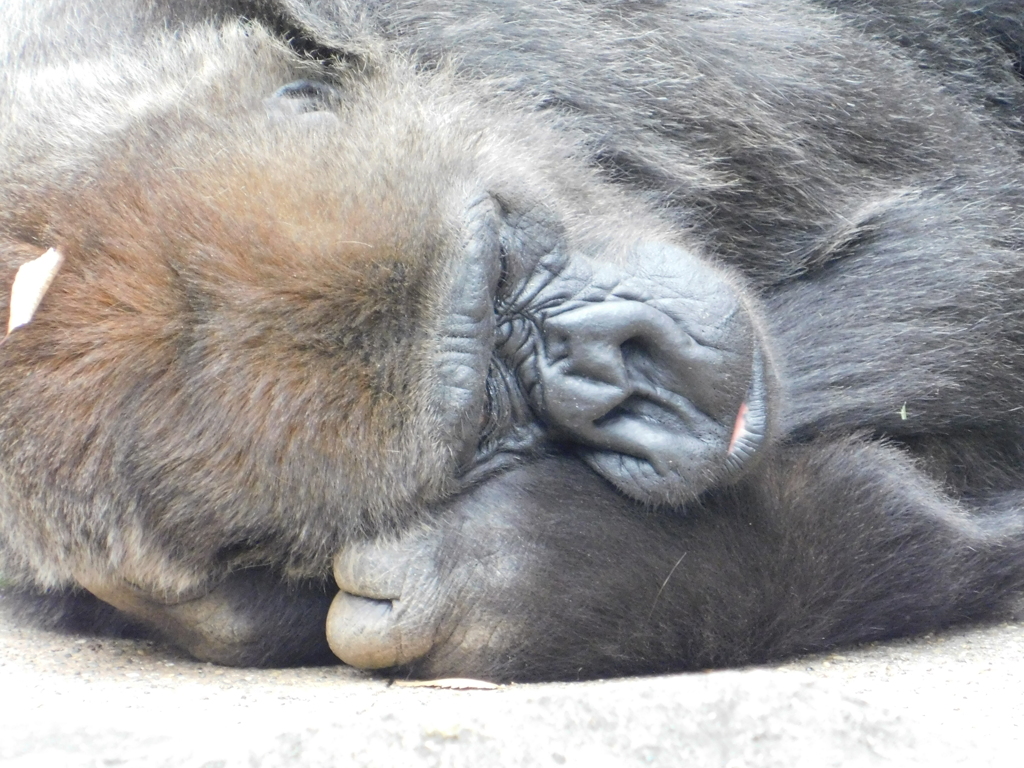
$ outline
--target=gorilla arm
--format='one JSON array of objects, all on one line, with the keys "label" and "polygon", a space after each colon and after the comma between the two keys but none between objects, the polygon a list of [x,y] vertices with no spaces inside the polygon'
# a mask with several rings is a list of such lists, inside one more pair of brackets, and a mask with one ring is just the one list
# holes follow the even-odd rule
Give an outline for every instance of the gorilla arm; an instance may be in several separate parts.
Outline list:
[{"label": "gorilla arm", "polygon": [[433,522],[394,541],[377,541],[344,549],[334,563],[340,590],[328,618],[328,638],[338,657],[356,666],[421,677],[471,676],[495,681],[564,680],[760,663],[850,643],[923,632],[986,616],[1013,603],[1023,584],[1024,522],[1016,511],[979,519],[956,505],[897,449],[855,439],[816,441],[768,459],[730,490],[688,507],[686,515],[653,511],[630,502],[578,462],[554,458],[510,471],[459,498]]}]

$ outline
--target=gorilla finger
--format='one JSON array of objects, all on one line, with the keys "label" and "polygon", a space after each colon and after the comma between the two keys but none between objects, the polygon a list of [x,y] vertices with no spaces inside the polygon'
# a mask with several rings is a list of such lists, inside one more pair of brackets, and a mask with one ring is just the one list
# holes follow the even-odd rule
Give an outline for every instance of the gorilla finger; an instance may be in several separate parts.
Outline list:
[{"label": "gorilla finger", "polygon": [[327,638],[332,651],[344,662],[359,668],[378,669],[410,663],[428,653],[436,644],[441,614],[431,548],[423,535],[415,535],[397,542],[354,545],[336,555],[334,569],[340,591],[334,599],[327,618]]}]

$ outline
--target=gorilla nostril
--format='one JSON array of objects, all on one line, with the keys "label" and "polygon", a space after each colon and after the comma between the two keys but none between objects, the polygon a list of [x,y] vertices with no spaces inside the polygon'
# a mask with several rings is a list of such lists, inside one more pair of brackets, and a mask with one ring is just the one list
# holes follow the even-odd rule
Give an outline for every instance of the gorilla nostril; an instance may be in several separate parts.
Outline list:
[{"label": "gorilla nostril", "polygon": [[642,336],[635,336],[626,340],[619,345],[620,352],[624,360],[628,362],[638,358],[651,356],[647,344]]},{"label": "gorilla nostril", "polygon": [[643,398],[634,395],[630,395],[618,405],[610,409],[602,416],[594,420],[593,425],[597,428],[605,427],[618,420],[635,418],[637,413],[641,408]]}]

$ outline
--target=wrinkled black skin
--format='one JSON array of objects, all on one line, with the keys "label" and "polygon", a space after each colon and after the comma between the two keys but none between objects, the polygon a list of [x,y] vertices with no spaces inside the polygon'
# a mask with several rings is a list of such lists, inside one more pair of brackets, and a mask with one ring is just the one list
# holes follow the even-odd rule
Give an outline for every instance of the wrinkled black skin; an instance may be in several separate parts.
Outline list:
[{"label": "wrinkled black skin", "polygon": [[[744,664],[999,615],[1024,589],[1024,416],[1020,382],[1024,374],[1022,172],[1020,120],[1024,89],[1020,76],[1024,15],[1013,3],[813,2],[787,4],[802,25],[826,24],[816,9],[835,9],[846,68],[801,71],[805,101],[791,105],[796,128],[767,118],[738,92],[700,91],[694,101],[657,77],[669,60],[612,73],[593,62],[631,53],[594,48],[596,37],[568,36],[528,2],[497,3],[394,2],[372,8],[381,30],[430,65],[453,51],[467,76],[535,97],[539,109],[572,114],[593,143],[593,159],[608,184],[631,190],[702,241],[717,263],[734,269],[760,312],[779,390],[773,394],[774,433],[739,479],[730,476],[689,499],[665,504],[640,502],[594,472],[572,447],[553,444],[547,457],[525,461],[436,506],[434,526],[341,552],[336,568],[343,591],[328,627],[340,655],[400,674],[474,676],[498,680],[567,679]],[[218,588],[232,619],[211,622],[134,610],[151,628],[201,657],[239,664],[301,663],[325,658],[322,629],[332,589],[286,585],[267,571],[238,571]],[[243,5],[242,13],[272,22],[296,48],[317,57],[345,56],[346,21],[331,2]],[[787,76],[765,52],[784,45],[788,29],[765,28],[762,34],[705,41],[727,82]],[[669,8],[644,2],[606,4],[636,35],[668,25]],[[714,169],[730,182],[713,188],[685,170],[690,153],[719,158]],[[580,12],[573,22],[584,31],[606,22]],[[499,14],[479,23],[493,6],[518,23],[502,26]],[[250,630],[219,635],[240,621]],[[840,70],[854,85],[838,84]]]}]

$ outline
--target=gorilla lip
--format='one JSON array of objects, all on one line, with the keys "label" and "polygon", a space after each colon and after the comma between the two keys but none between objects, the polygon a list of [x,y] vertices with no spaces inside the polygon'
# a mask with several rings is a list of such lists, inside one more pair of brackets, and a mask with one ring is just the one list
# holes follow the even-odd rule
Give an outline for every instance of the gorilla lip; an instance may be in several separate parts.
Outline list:
[{"label": "gorilla lip", "polygon": [[749,410],[746,402],[743,402],[740,407],[736,418],[731,438],[728,446],[727,453],[732,454],[740,439],[746,431],[747,418]]},{"label": "gorilla lip", "polygon": [[736,470],[740,469],[759,449],[767,432],[767,399],[765,379],[765,365],[761,353],[757,352],[754,359],[752,380],[746,397],[739,407],[726,453],[726,461]]}]

